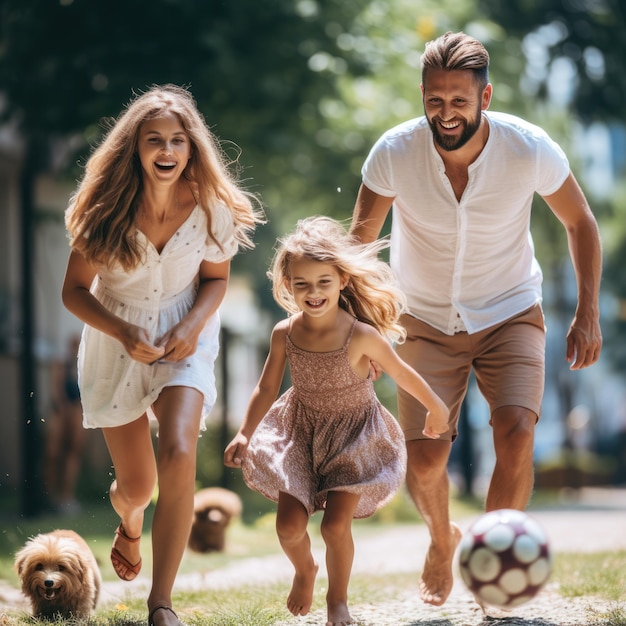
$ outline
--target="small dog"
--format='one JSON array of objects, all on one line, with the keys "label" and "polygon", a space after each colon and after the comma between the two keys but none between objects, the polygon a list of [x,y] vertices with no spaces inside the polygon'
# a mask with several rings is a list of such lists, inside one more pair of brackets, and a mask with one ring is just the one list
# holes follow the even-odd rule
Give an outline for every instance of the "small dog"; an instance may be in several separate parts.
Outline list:
[{"label": "small dog", "polygon": [[87,617],[95,610],[99,596],[102,583],[101,575],[94,554],[81,536],[70,530],[56,530],[49,533],[42,533],[28,540],[15,557],[15,568],[21,583],[22,591],[30,601],[34,616],[45,619],[79,617]]},{"label": "small dog", "polygon": [[224,550],[226,529],[233,518],[240,516],[242,511],[242,503],[240,497],[235,493],[226,489],[216,487],[199,490],[194,497],[194,514],[190,536],[188,542],[188,547],[195,552],[206,553],[214,551],[220,552]]}]

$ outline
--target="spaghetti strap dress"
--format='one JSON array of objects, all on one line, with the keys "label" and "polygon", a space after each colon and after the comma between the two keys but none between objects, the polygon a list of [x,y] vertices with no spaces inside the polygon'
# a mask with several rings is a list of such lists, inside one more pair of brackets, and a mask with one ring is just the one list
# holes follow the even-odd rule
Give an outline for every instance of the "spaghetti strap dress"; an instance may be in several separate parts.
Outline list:
[{"label": "spaghetti strap dress", "polygon": [[377,398],[372,380],[360,378],[351,367],[348,356],[348,348],[356,320],[342,349],[329,352],[312,352],[298,348],[287,334],[286,351],[293,384],[272,406],[253,434],[242,463],[243,478],[248,486],[276,502],[281,491],[290,495],[302,503],[310,514],[325,509],[328,491],[344,491],[361,495],[353,518],[369,517],[378,509],[389,502],[406,477],[406,451],[404,437],[398,422]]}]

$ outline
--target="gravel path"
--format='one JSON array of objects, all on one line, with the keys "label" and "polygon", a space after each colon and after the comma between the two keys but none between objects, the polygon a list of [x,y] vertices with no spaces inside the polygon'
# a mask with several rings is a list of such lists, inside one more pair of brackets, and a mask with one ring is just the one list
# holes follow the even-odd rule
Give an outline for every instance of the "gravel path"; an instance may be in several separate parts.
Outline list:
[{"label": "gravel path", "polygon": [[[456,571],[456,581],[450,597],[443,607],[434,607],[422,604],[417,595],[417,583],[429,541],[424,526],[410,526],[378,530],[357,538],[353,573],[404,573],[415,580],[415,591],[390,590],[390,602],[351,605],[352,616],[362,626],[547,626],[589,626],[609,623],[600,619],[599,614],[611,610],[611,604],[590,598],[564,599],[557,593],[556,584],[549,584],[535,599],[510,613],[494,612],[486,617],[464,586]],[[588,552],[626,550],[626,491],[586,490],[582,499],[547,510],[530,510],[531,515],[543,526],[549,537],[553,553],[564,552]],[[240,560],[218,570],[182,575],[177,580],[177,588],[193,589],[224,588],[240,585],[243,579],[249,585],[265,583],[269,580],[284,581],[287,593],[293,573],[285,556],[281,553],[270,557]],[[141,576],[131,583],[107,582],[101,594],[100,605],[120,602],[130,594],[146,594],[149,580]],[[27,608],[20,591],[0,582],[0,608]],[[325,607],[320,607],[305,616],[279,622],[276,626],[304,626],[325,624]],[[316,555],[320,564],[320,577],[325,577],[323,548],[318,548]],[[468,527],[472,519],[459,520],[462,531]],[[626,596],[619,606],[624,610],[626,606]]]}]

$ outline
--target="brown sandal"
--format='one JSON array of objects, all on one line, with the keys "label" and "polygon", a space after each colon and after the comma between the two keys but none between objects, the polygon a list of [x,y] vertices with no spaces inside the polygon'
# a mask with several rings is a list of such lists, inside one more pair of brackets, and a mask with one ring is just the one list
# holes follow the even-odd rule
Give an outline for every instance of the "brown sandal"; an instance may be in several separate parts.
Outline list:
[{"label": "brown sandal", "polygon": [[[127,582],[136,578],[140,571],[142,566],[142,561],[141,557],[135,565],[131,564],[119,551],[116,547],[112,547],[110,556],[112,565],[115,572],[119,578]],[[125,531],[121,522],[115,531],[115,535],[122,537],[127,543],[135,543],[141,540],[141,535],[134,538],[128,536]]]},{"label": "brown sandal", "polygon": [[[178,617],[174,610],[170,606],[162,605],[158,605],[149,612],[149,616],[148,621],[149,626],[154,626],[154,622],[153,620],[155,613],[159,610],[166,610],[172,613],[178,621]],[[179,619],[179,623],[182,624],[180,621]]]}]

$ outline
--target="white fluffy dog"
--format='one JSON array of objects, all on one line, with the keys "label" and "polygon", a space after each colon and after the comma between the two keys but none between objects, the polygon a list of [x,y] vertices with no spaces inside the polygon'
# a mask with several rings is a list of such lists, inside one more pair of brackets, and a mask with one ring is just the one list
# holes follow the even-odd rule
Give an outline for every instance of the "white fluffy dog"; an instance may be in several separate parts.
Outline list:
[{"label": "white fluffy dog", "polygon": [[95,610],[102,584],[101,575],[94,554],[81,536],[70,530],[56,530],[49,533],[42,533],[28,540],[15,557],[15,568],[20,580],[23,592],[30,601],[34,617],[51,619],[60,616],[64,618],[75,617],[87,617]]}]

